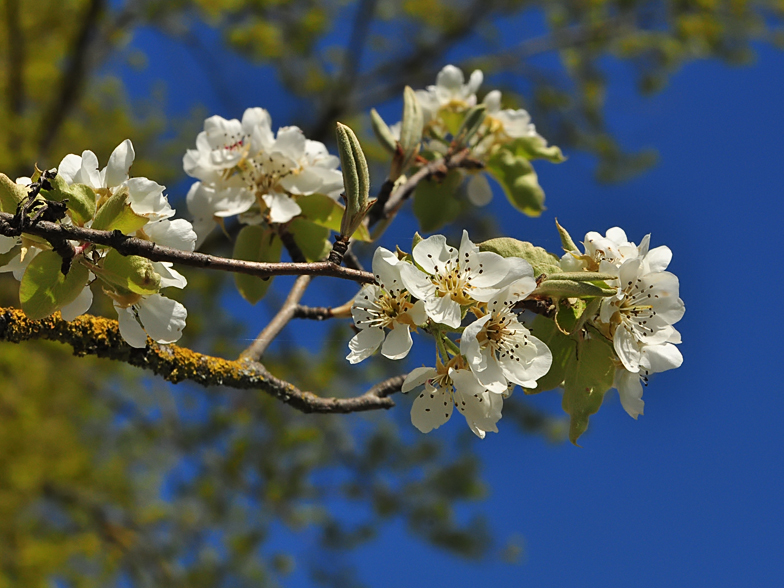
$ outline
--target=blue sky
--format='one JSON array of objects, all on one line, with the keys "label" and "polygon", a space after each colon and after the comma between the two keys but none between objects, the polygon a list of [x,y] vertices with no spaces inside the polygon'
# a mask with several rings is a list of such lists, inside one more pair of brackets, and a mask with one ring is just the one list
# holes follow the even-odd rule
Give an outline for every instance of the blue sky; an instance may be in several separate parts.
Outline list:
[{"label": "blue sky", "polygon": [[[687,312],[679,327],[685,361],[680,369],[653,377],[645,393],[646,413],[636,422],[626,415],[612,392],[578,447],[550,444],[538,438],[519,435],[500,421],[501,433],[476,442],[490,493],[482,508],[502,544],[507,537],[524,536],[525,557],[521,565],[508,565],[496,558],[477,564],[459,560],[410,537],[398,526],[387,527],[380,538],[349,556],[360,578],[375,588],[445,585],[548,586],[780,586],[784,575],[784,527],[781,416],[784,412],[780,367],[782,361],[781,278],[780,263],[783,213],[781,172],[784,149],[784,53],[759,47],[758,61],[752,67],[732,68],[710,61],[692,63],[673,76],[666,90],[648,99],[633,92],[629,67],[608,61],[611,82],[606,112],[610,126],[622,145],[631,149],[656,147],[661,155],[657,167],[634,180],[616,186],[600,186],[593,180],[594,162],[587,156],[572,153],[564,165],[536,164],[549,208],[539,220],[515,214],[502,196],[492,202],[506,234],[558,251],[555,217],[579,240],[587,231],[622,226],[634,242],[651,232],[651,246],[668,245],[675,255],[669,269],[679,276]],[[234,97],[236,112],[220,111],[221,100],[189,77],[193,93],[214,112],[237,118],[245,106],[264,106],[272,111],[274,124],[293,124],[280,100],[257,105],[251,92]],[[147,76],[179,70],[171,64],[191,57],[170,55],[166,65],[151,60]],[[536,404],[558,414],[561,398],[552,392],[533,399]],[[291,586],[307,584],[304,572],[290,577]],[[232,61],[222,75],[248,67]],[[173,98],[171,107],[178,111],[186,105]],[[407,401],[395,410],[407,411]]]}]

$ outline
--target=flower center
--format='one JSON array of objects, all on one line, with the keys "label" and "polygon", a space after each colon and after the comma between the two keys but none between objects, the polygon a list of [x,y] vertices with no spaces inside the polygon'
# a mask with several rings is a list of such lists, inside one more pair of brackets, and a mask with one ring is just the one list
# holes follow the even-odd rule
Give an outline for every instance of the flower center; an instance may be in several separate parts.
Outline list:
[{"label": "flower center", "polygon": [[436,295],[439,297],[449,296],[454,301],[462,306],[471,304],[475,302],[470,296],[469,292],[473,287],[468,280],[467,271],[461,269],[459,265],[451,260],[447,262],[443,272],[439,271],[438,265],[434,267],[436,274],[432,276],[431,280],[436,287]]}]

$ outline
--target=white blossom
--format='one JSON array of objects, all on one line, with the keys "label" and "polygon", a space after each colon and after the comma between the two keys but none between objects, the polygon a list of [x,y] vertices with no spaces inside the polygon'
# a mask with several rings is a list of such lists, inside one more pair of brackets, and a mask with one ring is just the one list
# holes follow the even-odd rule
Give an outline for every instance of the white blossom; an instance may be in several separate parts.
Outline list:
[{"label": "white blossom", "polygon": [[247,109],[241,121],[211,117],[205,121],[205,129],[197,138],[197,148],[188,150],[182,162],[186,173],[200,180],[189,191],[187,202],[201,243],[216,221],[229,216],[240,215],[240,222],[257,225],[263,218],[273,223],[285,223],[303,212],[295,200],[297,196],[321,193],[337,198],[342,190],[342,174],[338,171],[339,159],[329,153],[323,143],[306,139],[301,130],[294,126],[280,128],[275,137],[271,130],[271,120],[266,110],[259,108]]},{"label": "white blossom", "polygon": [[423,385],[424,389],[413,402],[411,413],[412,424],[423,433],[428,433],[448,421],[455,406],[465,416],[468,426],[478,437],[484,438],[487,431],[498,432],[496,423],[500,420],[503,401],[502,395],[489,392],[478,381],[470,370],[439,364],[437,368],[420,367],[413,370],[407,377],[401,389],[404,393]]},{"label": "white blossom", "polygon": [[413,248],[412,257],[421,270],[412,264],[401,265],[401,278],[406,288],[417,298],[425,301],[425,312],[434,321],[457,329],[462,320],[462,307],[489,300],[499,291],[497,285],[505,279],[511,268],[504,258],[494,252],[481,252],[470,240],[464,230],[459,251],[447,245],[445,236],[435,235],[421,241]]},{"label": "white blossom", "polygon": [[[352,313],[355,323],[360,330],[349,342],[350,352],[346,359],[353,364],[368,358],[381,345],[381,354],[390,359],[401,359],[407,355],[413,343],[410,333],[410,329],[426,322],[427,318],[422,300],[412,303],[409,293],[402,287],[400,276],[401,263],[393,252],[379,247],[374,254],[372,265],[377,283],[365,285],[356,297],[352,307]],[[384,329],[390,329],[387,334]]]},{"label": "white blossom", "polygon": [[618,270],[619,289],[616,295],[602,300],[598,322],[609,327],[616,353],[626,369],[634,374],[639,372],[644,347],[650,345],[658,345],[669,341],[675,334],[672,325],[679,321],[685,312],[684,302],[679,298],[679,281],[675,275],[666,271],[649,271],[659,269],[662,264],[661,255],[655,255],[651,261],[638,257],[623,262]]},{"label": "white blossom", "polygon": [[580,271],[584,270],[597,271],[604,273],[617,274],[620,267],[627,260],[644,257],[646,272],[663,271],[668,265],[672,256],[670,249],[664,245],[649,250],[650,234],[644,237],[639,246],[628,240],[625,231],[618,227],[613,227],[607,231],[605,236],[593,231],[586,234],[584,242],[585,252],[573,251],[567,252],[562,256],[560,264],[563,271]]},{"label": "white blossom", "polygon": [[477,379],[486,389],[499,394],[507,392],[510,382],[529,388],[535,388],[537,379],[545,375],[550,369],[552,362],[552,354],[547,345],[533,335],[520,321],[512,308],[517,302],[526,298],[537,286],[531,269],[531,276],[520,280],[501,291],[488,302],[486,315],[469,324],[465,329],[461,338],[460,349]]},{"label": "white blossom", "polygon": [[186,323],[187,311],[183,305],[160,294],[155,294],[148,296],[142,297],[131,305],[124,305],[115,299],[114,306],[118,314],[120,334],[127,343],[133,347],[138,348],[146,348],[146,339],[148,335],[158,343],[166,344],[176,342],[181,336]]},{"label": "white blossom", "polygon": [[667,342],[654,345],[647,345],[642,347],[640,356],[638,372],[632,372],[621,366],[616,369],[613,386],[618,390],[621,403],[626,412],[635,419],[643,413],[644,403],[642,399],[643,391],[643,384],[647,385],[649,375],[680,367],[684,359],[678,349],[673,343],[681,342],[676,330]]},{"label": "white blossom", "polygon": [[416,96],[420,104],[426,124],[437,117],[440,108],[449,108],[463,110],[473,106],[477,103],[476,92],[484,79],[481,70],[475,70],[466,84],[462,70],[452,65],[447,65],[438,73],[435,85],[428,86],[426,90],[416,90]]},{"label": "white blossom", "polygon": [[105,168],[98,171],[98,159],[92,151],[86,150],[79,156],[72,154],[66,155],[58,166],[58,175],[62,176],[68,184],[80,183],[88,185],[96,191],[99,197],[109,197],[123,189],[128,189],[128,203],[134,213],[150,220],[158,220],[168,218],[175,214],[164,194],[165,187],[144,177],[129,178],[129,170],[135,158],[135,152],[131,141],[126,139],[114,149]]},{"label": "white blossom", "polygon": [[486,107],[486,113],[491,118],[489,126],[494,126],[491,119],[495,119],[500,127],[499,131],[502,132],[511,139],[522,138],[538,138],[544,141],[544,138],[537,133],[535,125],[531,121],[530,113],[523,109],[501,109],[501,92],[497,90],[493,90],[486,95],[483,101]]}]

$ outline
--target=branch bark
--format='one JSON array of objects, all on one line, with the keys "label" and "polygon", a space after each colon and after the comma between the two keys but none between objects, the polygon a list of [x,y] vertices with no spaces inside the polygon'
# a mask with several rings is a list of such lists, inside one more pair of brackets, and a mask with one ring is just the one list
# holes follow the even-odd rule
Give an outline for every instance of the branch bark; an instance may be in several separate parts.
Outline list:
[{"label": "branch bark", "polygon": [[240,358],[253,361],[259,361],[269,345],[294,316],[300,300],[301,300],[312,278],[305,275],[299,277],[295,282],[284,303],[276,315],[270,322],[260,333],[250,346],[240,354]]},{"label": "branch bark", "polygon": [[[277,275],[319,275],[336,277],[362,283],[371,283],[375,280],[372,273],[339,266],[328,262],[300,263],[268,263],[243,261],[195,252],[189,252],[158,245],[150,241],[127,236],[118,231],[100,231],[82,227],[63,225],[46,221],[37,221],[34,225],[24,227],[24,233],[41,236],[49,240],[74,240],[112,247],[124,255],[135,255],[155,261],[166,261],[196,267],[267,277]],[[20,229],[13,224],[14,215],[0,212],[0,234],[7,236],[17,236]]]},{"label": "branch bark", "polygon": [[148,340],[147,348],[141,349],[130,347],[120,335],[117,321],[85,315],[70,322],[63,320],[58,313],[38,321],[28,319],[20,309],[0,308],[0,341],[19,342],[40,339],[56,341],[70,345],[77,356],[93,355],[116,360],[150,371],[173,383],[189,381],[206,386],[227,386],[232,388],[262,391],[304,413],[347,413],[390,408],[395,405],[390,395],[399,391],[406,375],[395,376],[376,385],[360,396],[348,398],[321,397],[311,392],[301,390],[292,384],[275,377],[260,363],[243,359],[232,361],[201,354],[175,345],[160,345]]}]

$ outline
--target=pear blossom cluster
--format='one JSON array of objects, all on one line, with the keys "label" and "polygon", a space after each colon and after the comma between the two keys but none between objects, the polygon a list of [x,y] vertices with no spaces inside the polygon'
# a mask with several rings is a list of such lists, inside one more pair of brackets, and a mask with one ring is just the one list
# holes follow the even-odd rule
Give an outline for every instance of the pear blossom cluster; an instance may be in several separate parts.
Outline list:
[{"label": "pear blossom cluster", "polygon": [[[390,359],[403,359],[413,346],[411,331],[422,329],[437,338],[436,367],[419,367],[409,374],[402,387],[404,392],[424,387],[412,405],[412,422],[420,431],[427,433],[448,421],[455,407],[463,414],[471,430],[482,439],[488,431],[496,432],[504,399],[515,385],[530,388],[550,369],[552,355],[548,347],[531,333],[518,319],[513,307],[537,288],[532,267],[524,259],[505,258],[493,252],[479,250],[464,231],[459,248],[450,247],[443,235],[435,235],[416,243],[410,256],[402,257],[383,248],[376,250],[372,265],[376,283],[362,288],[353,303],[352,313],[358,332],[349,343],[349,362],[356,363],[369,357],[381,346],[381,354]],[[453,332],[463,332],[459,346],[446,335]]]},{"label": "pear blossom cluster", "polygon": [[679,279],[666,270],[672,258],[671,250],[666,245],[650,249],[650,235],[646,235],[638,246],[630,242],[622,229],[615,227],[608,230],[604,236],[596,232],[587,233],[584,240],[585,252],[567,251],[561,259],[561,267],[566,271],[596,271],[618,277],[607,284],[617,288],[617,294],[602,300],[598,316],[592,322],[613,344],[618,360],[614,383],[625,411],[635,419],[644,412],[643,387],[651,374],[679,367],[684,360],[676,345],[681,342],[680,333],[672,326],[684,316],[685,306],[679,295]]},{"label": "pear blossom cluster", "polygon": [[[478,103],[477,93],[483,81],[482,70],[474,70],[466,83],[464,72],[454,65],[446,65],[437,75],[435,84],[415,93],[423,113],[425,145],[428,150],[444,154],[449,144],[443,139],[456,132],[456,121],[461,120],[464,114]],[[500,147],[518,139],[526,140],[544,148],[548,143],[537,131],[528,112],[523,109],[502,109],[502,93],[498,90],[493,90],[486,94],[482,102],[486,109],[486,116],[480,129],[469,143],[473,158],[485,161]],[[466,187],[469,200],[477,206],[487,205],[492,197],[492,190],[486,176],[481,173],[471,174]],[[391,130],[399,135],[401,123],[396,123]]]},{"label": "pear blossom cluster", "polygon": [[[96,217],[107,202],[119,202],[132,226],[138,228],[125,232],[130,236],[190,252],[194,250],[196,235],[190,222],[183,219],[172,219],[175,213],[164,193],[165,187],[144,177],[129,177],[129,170],[135,158],[134,148],[130,140],[124,140],[112,153],[106,166],[100,170],[97,156],[87,149],[80,155],[70,154],[65,156],[56,169],[56,173],[70,186],[77,185],[87,186],[95,199]],[[148,334],[157,343],[172,343],[180,339],[187,317],[187,311],[183,305],[158,293],[141,294],[124,288],[109,276],[103,265],[109,250],[84,243],[72,242],[77,253],[72,263],[79,263],[89,268],[89,279],[75,299],[59,308],[64,320],[72,320],[90,309],[93,301],[92,283],[98,278],[105,294],[109,296],[118,315],[120,334],[130,346],[144,348]],[[0,236],[0,254],[11,254],[11,259],[0,268],[0,272],[11,272],[17,280],[21,281],[30,263],[43,251],[48,249],[47,243],[25,237],[13,238]],[[159,284],[159,289],[168,287],[183,288],[188,284],[186,278],[174,269],[171,262],[151,262],[151,273],[146,277],[150,282]],[[16,184],[31,185],[31,178],[17,178]],[[94,218],[82,224],[91,228]],[[62,223],[72,223],[70,216],[66,216]]]},{"label": "pear blossom cluster", "polygon": [[188,175],[197,179],[188,192],[187,203],[200,244],[218,223],[231,216],[238,216],[239,221],[246,224],[286,223],[303,212],[296,199],[300,196],[321,193],[337,199],[343,189],[343,179],[338,167],[340,162],[338,157],[330,154],[323,143],[307,139],[302,131],[296,126],[281,127],[273,134],[270,114],[263,108],[249,108],[244,113],[241,121],[236,119],[227,120],[217,115],[207,118],[204,123],[204,130],[198,134],[195,149],[189,149],[183,159],[183,168]]}]

